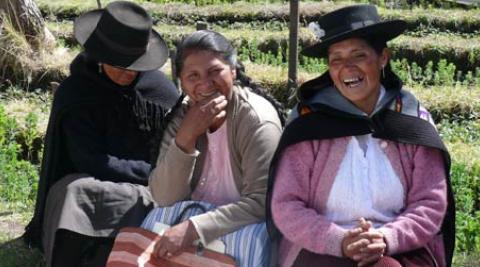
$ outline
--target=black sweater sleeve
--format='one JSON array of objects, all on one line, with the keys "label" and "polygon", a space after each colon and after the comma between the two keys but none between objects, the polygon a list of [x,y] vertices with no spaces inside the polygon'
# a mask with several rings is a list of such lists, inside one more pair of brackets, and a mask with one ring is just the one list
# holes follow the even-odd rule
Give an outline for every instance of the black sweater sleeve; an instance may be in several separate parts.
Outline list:
[{"label": "black sweater sleeve", "polygon": [[82,112],[78,110],[67,113],[62,120],[62,130],[68,154],[77,172],[82,173],[86,173],[98,179],[107,181],[118,182],[127,182],[146,185],[148,184],[148,176],[150,169],[150,164],[141,160],[124,159],[108,154],[103,140],[99,131],[95,126],[90,114],[87,112]]}]

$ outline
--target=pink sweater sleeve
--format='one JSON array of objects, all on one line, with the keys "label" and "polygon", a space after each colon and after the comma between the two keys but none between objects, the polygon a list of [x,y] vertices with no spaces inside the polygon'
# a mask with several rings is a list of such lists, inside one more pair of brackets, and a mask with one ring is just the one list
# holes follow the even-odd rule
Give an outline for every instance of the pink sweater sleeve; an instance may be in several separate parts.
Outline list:
[{"label": "pink sweater sleeve", "polygon": [[446,196],[446,173],[443,159],[440,151],[422,146],[416,146],[413,158],[413,168],[411,177],[407,177],[407,183],[409,186],[406,197],[406,206],[404,211],[393,221],[382,226],[379,230],[384,233],[387,245],[387,253],[390,255],[404,252],[424,246],[428,242],[439,232],[444,217],[446,212],[447,203]]},{"label": "pink sweater sleeve", "polygon": [[309,207],[309,196],[311,191],[310,184],[312,171],[314,167],[316,156],[313,147],[313,142],[307,141],[288,147],[284,152],[278,165],[276,175],[272,201],[272,214],[274,222],[285,238],[301,247],[320,254],[327,254],[342,257],[341,242],[346,232],[343,228],[329,221],[314,209]]}]

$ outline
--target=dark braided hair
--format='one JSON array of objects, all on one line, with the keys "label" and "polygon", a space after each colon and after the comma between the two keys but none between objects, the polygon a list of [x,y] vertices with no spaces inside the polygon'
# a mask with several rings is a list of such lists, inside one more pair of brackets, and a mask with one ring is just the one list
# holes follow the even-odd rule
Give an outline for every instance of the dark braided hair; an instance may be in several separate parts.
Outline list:
[{"label": "dark braided hair", "polygon": [[201,30],[193,33],[184,39],[178,48],[175,61],[177,76],[178,78],[183,67],[183,63],[186,57],[192,52],[202,50],[207,51],[211,51],[221,56],[223,60],[229,64],[231,68],[236,70],[236,77],[235,84],[244,86],[251,89],[251,91],[263,97],[271,103],[276,110],[280,119],[282,126],[285,125],[287,114],[286,110],[282,104],[269,93],[257,84],[252,81],[245,73],[245,67],[237,58],[236,50],[228,40],[222,34],[209,30]]}]

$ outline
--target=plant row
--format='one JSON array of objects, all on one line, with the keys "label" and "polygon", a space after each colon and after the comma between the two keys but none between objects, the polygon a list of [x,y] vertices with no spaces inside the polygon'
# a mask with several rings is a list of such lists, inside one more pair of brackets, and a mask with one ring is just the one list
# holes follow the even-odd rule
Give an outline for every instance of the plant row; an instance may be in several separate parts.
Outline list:
[{"label": "plant row", "polygon": [[[139,1],[152,15],[157,23],[190,25],[200,20],[213,23],[231,24],[237,22],[256,22],[270,23],[274,21],[289,22],[289,3],[261,4],[238,2],[231,4],[219,4],[204,6],[197,6],[189,4],[179,3],[157,4],[149,2]],[[480,26],[480,13],[476,10],[448,9],[426,9],[422,8],[404,9],[389,9],[379,7],[379,14],[385,19],[401,19],[407,22],[409,31],[427,26],[444,31],[467,33],[478,33]],[[89,10],[96,8],[96,1],[44,0],[37,0],[44,16],[70,20]],[[317,21],[321,15],[344,6],[354,4],[351,2],[320,2],[300,2],[300,22],[305,25],[312,21]],[[111,1],[101,1],[105,4]]]},{"label": "plant row", "polygon": [[[421,37],[403,35],[393,40],[389,44],[394,58],[405,58],[412,62],[416,62],[419,66],[426,67],[430,61],[437,64],[442,58],[454,64],[457,71],[461,71],[466,74],[469,71],[474,72],[477,67],[480,67],[480,36],[471,38],[464,38],[456,36],[441,34],[431,34]],[[237,48],[251,55],[251,60],[255,60],[255,55],[259,53],[269,53],[276,56],[281,55],[281,61],[285,63],[287,59],[288,37],[288,30],[277,30],[277,31],[253,29],[226,29],[216,25],[212,25],[212,29],[219,31],[232,41]],[[185,36],[195,30],[194,26],[162,25],[155,27],[172,47],[179,42]],[[67,45],[75,44],[72,32],[72,23],[50,23],[49,27],[56,36],[65,41]],[[314,35],[306,28],[301,28],[299,34],[299,45],[300,49],[316,42]]]}]

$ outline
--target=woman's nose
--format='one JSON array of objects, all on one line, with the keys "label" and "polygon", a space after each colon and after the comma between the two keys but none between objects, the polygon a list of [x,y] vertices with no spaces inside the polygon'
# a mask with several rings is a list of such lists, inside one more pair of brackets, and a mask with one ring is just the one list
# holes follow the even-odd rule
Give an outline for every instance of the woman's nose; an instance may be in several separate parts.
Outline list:
[{"label": "woman's nose", "polygon": [[202,79],[201,79],[199,83],[200,90],[201,89],[206,90],[210,90],[213,85],[213,83],[212,79],[211,79],[207,77]]}]

